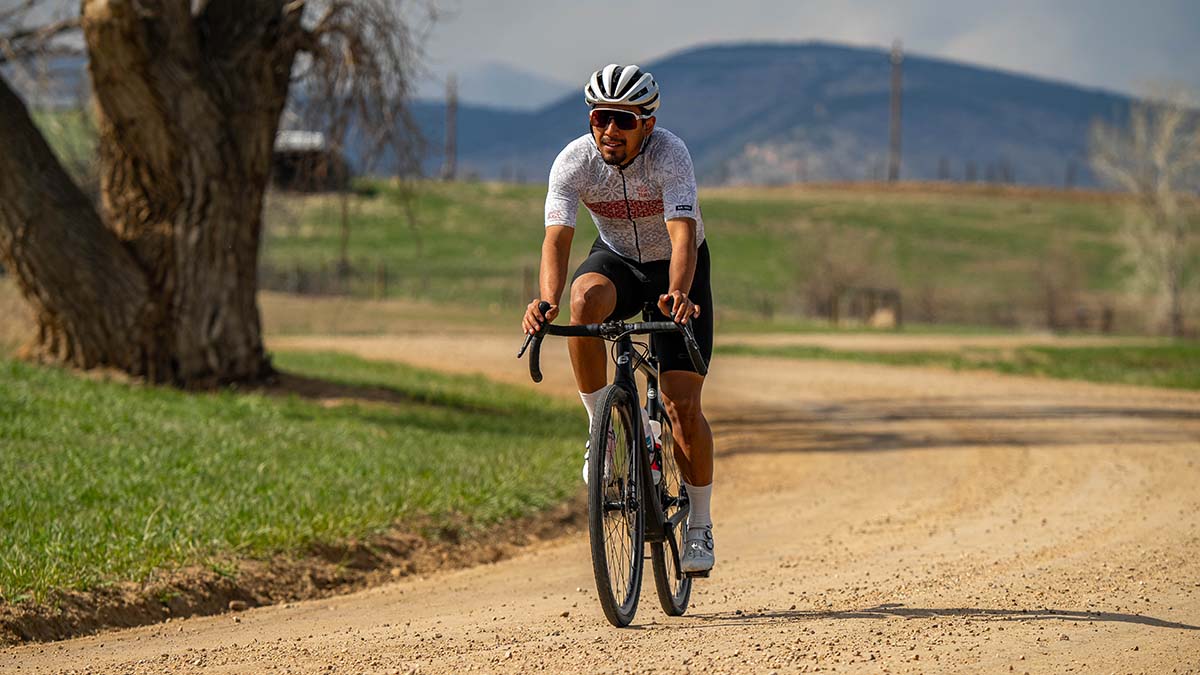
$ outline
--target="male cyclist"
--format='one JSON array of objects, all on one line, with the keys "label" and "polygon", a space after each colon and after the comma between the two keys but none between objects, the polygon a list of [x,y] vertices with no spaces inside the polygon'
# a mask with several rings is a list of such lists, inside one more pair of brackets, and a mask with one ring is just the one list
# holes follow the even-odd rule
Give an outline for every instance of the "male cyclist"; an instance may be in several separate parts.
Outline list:
[{"label": "male cyclist", "polygon": [[[691,325],[705,360],[712,358],[713,320],[708,254],[691,157],[682,140],[664,128],[655,128],[660,89],[651,74],[634,65],[610,64],[592,74],[584,88],[591,130],[566,146],[552,165],[545,208],[545,230],[540,269],[540,297],[529,303],[522,322],[525,333],[532,333],[559,314],[559,303],[564,287],[579,201],[587,207],[600,233],[588,256],[572,276],[570,303],[571,325],[628,319],[650,302],[678,323]],[[661,365],[661,394],[673,427],[676,455],[691,503],[681,567],[684,572],[710,571],[715,562],[710,507],[713,472],[712,432],[700,406],[704,378],[694,371],[682,339],[677,333],[653,336]],[[568,346],[579,391],[591,419],[607,382],[606,347],[600,338],[570,337]],[[552,306],[543,318],[537,307],[543,299]]]}]

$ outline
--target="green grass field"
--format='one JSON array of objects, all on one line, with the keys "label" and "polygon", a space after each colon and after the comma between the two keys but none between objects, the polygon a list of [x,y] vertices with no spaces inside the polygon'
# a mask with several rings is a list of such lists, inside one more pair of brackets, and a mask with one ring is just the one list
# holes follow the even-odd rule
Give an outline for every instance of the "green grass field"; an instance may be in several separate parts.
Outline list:
[{"label": "green grass field", "polygon": [[85,589],[111,581],[143,579],[155,570],[284,552],[302,554],[314,544],[364,536],[411,522],[479,527],[559,504],[578,488],[578,457],[586,423],[580,408],[478,378],[446,375],[332,354],[276,354],[276,365],[286,372],[387,393],[392,402],[353,401],[338,406],[306,399],[249,393],[188,394],[169,389],[94,381],[56,370],[0,359],[0,602],[42,597],[56,589]]},{"label": "green grass field", "polygon": [[867,362],[901,366],[931,366],[962,370],[990,370],[1003,373],[1090,381],[1200,390],[1200,342],[1179,342],[1170,344],[1149,346],[1061,347],[1028,346],[1010,350],[969,348],[958,351],[920,351],[896,352],[839,350],[812,346],[765,346],[731,345],[716,348],[719,354]]},{"label": "green grass field", "polygon": [[[1041,321],[1045,280],[1050,276],[1080,299],[1119,295],[1126,276],[1116,232],[1123,217],[1122,208],[1107,198],[1040,192],[928,189],[889,190],[877,187],[721,188],[702,190],[701,200],[713,256],[716,299],[721,320],[792,325],[806,312],[811,285],[836,273],[855,285],[898,288],[903,292],[908,321],[968,324]],[[350,203],[348,257],[359,278],[355,293],[377,293],[380,267],[387,266],[387,294],[505,310],[521,304],[535,287],[542,232],[543,185],[418,182],[414,192],[415,227],[404,216],[398,188],[370,181],[372,196],[355,196]],[[342,205],[337,196],[274,195],[268,213],[263,263],[272,268],[333,268],[340,246]],[[572,254],[572,265],[581,260],[597,234],[582,208]]]}]

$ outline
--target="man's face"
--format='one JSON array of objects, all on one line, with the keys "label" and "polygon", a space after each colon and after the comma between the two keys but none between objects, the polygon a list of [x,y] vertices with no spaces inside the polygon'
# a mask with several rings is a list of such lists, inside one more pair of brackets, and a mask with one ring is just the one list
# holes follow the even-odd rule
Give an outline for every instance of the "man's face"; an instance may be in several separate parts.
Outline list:
[{"label": "man's face", "polygon": [[[620,129],[618,121],[614,116],[602,128],[592,123],[592,133],[602,157],[606,164],[617,166],[625,164],[636,156],[644,139],[654,128],[655,118],[637,119],[635,127],[630,130]],[[604,109],[622,110],[640,118],[641,113],[637,106],[604,104],[596,107],[602,115]]]}]

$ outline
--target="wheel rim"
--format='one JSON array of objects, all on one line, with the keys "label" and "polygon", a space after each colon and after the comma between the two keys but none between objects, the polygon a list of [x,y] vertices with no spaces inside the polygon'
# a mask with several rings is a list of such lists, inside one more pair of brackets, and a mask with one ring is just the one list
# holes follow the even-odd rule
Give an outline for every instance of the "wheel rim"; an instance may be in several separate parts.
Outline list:
[{"label": "wheel rim", "polygon": [[610,590],[614,599],[619,603],[621,615],[629,612],[636,601],[639,590],[638,577],[635,573],[642,552],[637,544],[640,514],[640,495],[635,473],[633,452],[635,437],[632,427],[616,407],[612,411],[612,428],[616,439],[611,470],[611,480],[606,483],[604,491],[604,516],[603,521],[605,554]]},{"label": "wheel rim", "polygon": [[[675,446],[671,426],[664,420],[662,427],[662,451],[660,460],[663,490],[673,503],[664,504],[665,513],[668,518],[676,514],[686,505],[682,484],[682,472],[675,458]],[[689,589],[691,580],[679,573],[677,551],[682,549],[686,524],[686,520],[674,529],[671,536],[675,544],[674,550],[669,542],[663,542],[663,557],[673,602],[678,605]]]}]

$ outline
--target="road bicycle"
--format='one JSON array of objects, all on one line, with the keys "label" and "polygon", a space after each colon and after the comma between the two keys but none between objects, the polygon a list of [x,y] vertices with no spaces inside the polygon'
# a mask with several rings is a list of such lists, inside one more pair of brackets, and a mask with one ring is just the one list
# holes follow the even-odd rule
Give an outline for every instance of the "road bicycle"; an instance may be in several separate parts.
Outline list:
[{"label": "road bicycle", "polygon": [[[615,321],[575,326],[544,324],[539,332],[528,336],[517,357],[529,350],[530,375],[534,382],[541,382],[540,349],[544,335],[601,338],[613,343],[611,356],[616,366],[614,381],[606,389],[590,430],[588,473],[588,523],[593,572],[601,606],[608,621],[618,628],[629,625],[636,612],[640,598],[645,544],[649,545],[656,590],[663,612],[674,617],[685,613],[690,599],[693,576],[707,576],[707,572],[693,575],[682,574],[680,562],[690,506],[676,457],[671,424],[661,400],[659,388],[659,361],[651,346],[632,340],[633,336],[680,332],[696,372],[705,376],[708,367],[688,326],[669,321],[649,321],[654,305],[646,305],[641,323]],[[640,372],[646,380],[646,409],[649,418],[661,424],[662,451],[655,449],[649,430],[643,428],[640,398],[635,372]],[[656,483],[650,467],[655,460],[659,461],[660,475]],[[543,301],[538,308],[543,317],[551,306]]]}]

